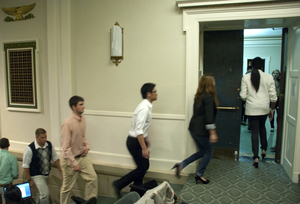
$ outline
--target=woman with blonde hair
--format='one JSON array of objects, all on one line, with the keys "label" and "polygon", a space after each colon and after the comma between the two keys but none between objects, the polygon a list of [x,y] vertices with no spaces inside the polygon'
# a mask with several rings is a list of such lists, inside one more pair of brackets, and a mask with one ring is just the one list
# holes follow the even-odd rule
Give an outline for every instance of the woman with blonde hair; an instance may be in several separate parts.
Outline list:
[{"label": "woman with blonde hair", "polygon": [[195,180],[196,182],[200,181],[204,184],[209,183],[209,180],[204,178],[203,175],[210,160],[213,154],[213,143],[217,142],[218,138],[216,131],[215,119],[217,111],[218,101],[216,94],[215,81],[213,74],[204,74],[200,79],[198,88],[194,98],[193,115],[190,122],[189,127],[189,131],[197,146],[199,151],[195,153],[180,163],[175,164],[175,165],[172,169],[176,168],[176,176],[180,177],[181,170],[191,163],[198,159],[202,158],[202,161],[196,174]]}]

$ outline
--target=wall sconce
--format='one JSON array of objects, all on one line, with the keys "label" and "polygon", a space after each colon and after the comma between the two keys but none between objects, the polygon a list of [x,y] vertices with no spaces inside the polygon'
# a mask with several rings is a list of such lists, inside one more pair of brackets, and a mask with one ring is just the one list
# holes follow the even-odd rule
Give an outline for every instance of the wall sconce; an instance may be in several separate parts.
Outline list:
[{"label": "wall sconce", "polygon": [[113,63],[117,66],[120,64],[123,59],[123,28],[121,28],[117,21],[113,27],[112,27],[110,31],[111,31],[111,59]]}]

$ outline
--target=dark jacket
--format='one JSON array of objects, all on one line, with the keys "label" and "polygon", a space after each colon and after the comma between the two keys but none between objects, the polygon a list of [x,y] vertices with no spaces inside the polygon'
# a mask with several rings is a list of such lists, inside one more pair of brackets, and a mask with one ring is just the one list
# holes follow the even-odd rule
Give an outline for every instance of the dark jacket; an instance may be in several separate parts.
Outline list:
[{"label": "dark jacket", "polygon": [[209,131],[210,130],[206,129],[206,125],[213,124],[215,124],[215,121],[217,110],[215,105],[213,96],[210,94],[205,93],[202,98],[201,105],[199,106],[198,107],[196,102],[194,102],[193,111],[193,116],[191,119],[189,126],[189,131],[193,134],[194,134],[198,136],[202,136],[209,137]]}]

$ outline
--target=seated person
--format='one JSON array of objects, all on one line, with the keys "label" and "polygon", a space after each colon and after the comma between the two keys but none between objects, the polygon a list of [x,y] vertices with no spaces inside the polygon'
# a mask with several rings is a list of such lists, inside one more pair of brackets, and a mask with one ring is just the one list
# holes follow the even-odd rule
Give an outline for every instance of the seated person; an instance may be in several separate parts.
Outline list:
[{"label": "seated person", "polygon": [[22,197],[21,190],[16,186],[14,185],[10,185],[12,186],[7,187],[5,192],[4,193],[5,202],[2,204],[18,204],[22,203],[21,200],[22,202]]}]

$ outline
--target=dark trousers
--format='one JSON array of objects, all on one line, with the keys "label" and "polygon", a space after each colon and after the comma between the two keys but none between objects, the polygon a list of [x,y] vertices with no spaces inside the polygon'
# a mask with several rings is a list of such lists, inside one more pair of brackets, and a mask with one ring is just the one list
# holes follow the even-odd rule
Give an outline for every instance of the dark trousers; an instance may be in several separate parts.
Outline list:
[{"label": "dark trousers", "polygon": [[134,182],[134,185],[142,185],[143,183],[143,179],[146,172],[149,168],[149,159],[144,158],[142,155],[142,150],[138,140],[139,139],[129,136],[128,135],[126,144],[128,149],[134,160],[137,166],[137,168],[127,174],[120,179],[116,182],[117,187],[120,189],[124,188],[132,182]]},{"label": "dark trousers", "polygon": [[265,123],[266,121],[267,115],[262,115],[260,116],[248,116],[248,119],[251,126],[251,137],[252,143],[253,159],[259,158],[258,154],[259,150],[259,145],[258,134],[260,137],[261,149],[263,150],[267,150],[267,146],[268,146],[267,142],[266,133]]},{"label": "dark trousers", "polygon": [[[276,102],[275,110],[276,110],[277,115],[276,122],[278,122],[278,111],[279,101],[279,97]],[[270,122],[271,128],[274,128],[274,124],[275,114],[274,112],[274,117],[273,118]],[[270,109],[271,107],[271,102],[270,104]]]},{"label": "dark trousers", "polygon": [[246,122],[247,120],[247,115],[245,115],[245,106],[244,108],[245,104],[245,101],[242,101],[242,113],[241,120],[242,122]]},{"label": "dark trousers", "polygon": [[214,151],[213,146],[213,144],[209,142],[209,137],[201,137],[192,133],[191,134],[192,136],[199,150],[199,151],[195,153],[183,161],[181,163],[182,169],[184,168],[191,163],[198,159],[202,158],[202,160],[198,170],[196,174],[200,177],[202,177],[210,160],[212,156]]}]

